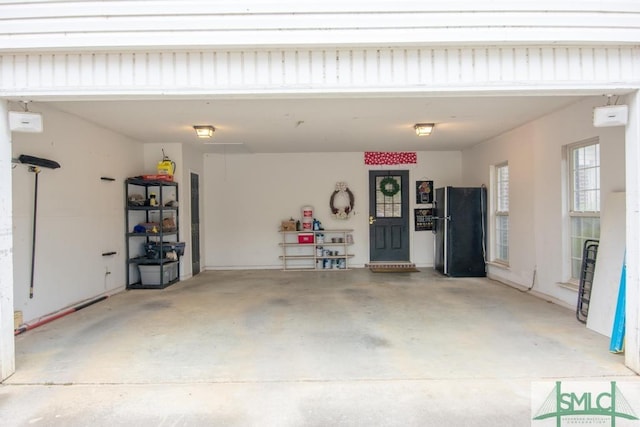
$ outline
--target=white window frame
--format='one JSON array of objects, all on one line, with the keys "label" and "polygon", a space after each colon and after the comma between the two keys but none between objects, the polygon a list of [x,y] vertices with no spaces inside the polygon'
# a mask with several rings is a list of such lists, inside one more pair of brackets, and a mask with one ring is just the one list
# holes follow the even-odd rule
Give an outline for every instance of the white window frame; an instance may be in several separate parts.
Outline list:
[{"label": "white window frame", "polygon": [[[493,204],[493,229],[492,262],[508,266],[509,264],[509,251],[510,247],[509,242],[509,184],[509,165],[507,161],[493,166],[493,177],[492,182],[494,191]],[[502,193],[501,188],[501,178],[500,169],[507,167],[507,178],[506,211],[499,202]],[[498,218],[507,219],[507,242],[505,246],[501,241],[500,230],[498,226]],[[506,248],[506,257],[502,256],[501,248]]]},{"label": "white window frame", "polygon": [[[566,235],[568,239],[567,261],[568,267],[568,281],[571,283],[579,283],[579,279],[580,271],[575,272],[578,277],[574,277],[574,263],[582,259],[582,246],[578,254],[574,252],[574,238],[573,231],[574,219],[579,218],[588,218],[597,219],[599,225],[601,195],[600,190],[601,181],[600,177],[601,165],[601,159],[599,139],[598,137],[578,142],[565,146],[565,155],[567,167],[568,198],[567,196],[568,223]],[[598,145],[598,161],[597,166],[592,166],[598,170],[597,174],[598,178],[597,187],[591,188],[590,191],[598,191],[597,199],[598,209],[592,211],[578,210],[575,206],[575,190],[574,173],[575,169],[573,152],[577,149],[588,147],[594,145]],[[599,239],[599,226],[597,235],[591,236],[580,236],[584,242],[585,239]]]}]

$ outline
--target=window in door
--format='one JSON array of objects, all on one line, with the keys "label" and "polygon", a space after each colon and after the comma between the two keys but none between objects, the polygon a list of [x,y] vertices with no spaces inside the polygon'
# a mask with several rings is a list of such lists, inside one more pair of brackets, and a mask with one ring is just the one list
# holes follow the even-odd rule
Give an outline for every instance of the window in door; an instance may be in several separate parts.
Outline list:
[{"label": "window in door", "polygon": [[569,207],[570,229],[569,237],[570,241],[570,252],[571,280],[579,280],[582,260],[582,253],[585,240],[592,239],[599,239],[600,233],[600,154],[598,138],[567,146],[567,155],[569,175]]},{"label": "window in door", "polygon": [[402,211],[402,191],[403,193],[401,176],[388,175],[390,176],[378,176],[375,178],[376,192],[376,216],[379,218],[399,218],[403,216]]}]

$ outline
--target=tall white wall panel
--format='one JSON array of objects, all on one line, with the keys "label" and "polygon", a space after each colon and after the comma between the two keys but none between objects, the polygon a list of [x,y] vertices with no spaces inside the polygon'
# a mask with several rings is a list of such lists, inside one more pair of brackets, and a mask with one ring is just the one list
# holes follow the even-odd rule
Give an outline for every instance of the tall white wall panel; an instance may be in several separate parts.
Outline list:
[{"label": "tall white wall panel", "polygon": [[472,48],[468,47],[365,49],[361,48],[327,49],[211,50],[194,51],[65,53],[17,53],[0,55],[0,96],[37,96],[41,98],[72,93],[78,95],[184,95],[286,93],[369,92],[439,92],[508,90],[512,91],[575,90],[602,88],[623,89],[637,87],[640,77],[640,47],[525,47]]},{"label": "tall white wall panel", "polygon": [[15,371],[15,359],[14,355],[15,347],[13,331],[14,324],[13,315],[14,306],[13,283],[13,253],[12,230],[13,226],[12,213],[12,194],[11,177],[12,173],[11,162],[11,135],[9,127],[7,101],[0,101],[0,229],[0,382],[10,376]]}]

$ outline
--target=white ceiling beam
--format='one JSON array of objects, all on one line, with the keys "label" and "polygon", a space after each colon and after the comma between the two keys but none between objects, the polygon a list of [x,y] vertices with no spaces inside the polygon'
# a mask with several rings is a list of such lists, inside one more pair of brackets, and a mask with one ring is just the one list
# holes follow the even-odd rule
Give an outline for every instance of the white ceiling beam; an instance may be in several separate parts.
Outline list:
[{"label": "white ceiling beam", "polygon": [[640,48],[603,46],[589,48],[572,46],[540,47],[468,47],[378,49],[352,48],[220,50],[71,53],[50,52],[40,53],[0,54],[0,96],[14,98],[72,95],[181,96],[275,94],[293,94],[440,93],[505,91],[537,93],[547,90],[584,90],[604,88],[620,93],[640,87]]}]

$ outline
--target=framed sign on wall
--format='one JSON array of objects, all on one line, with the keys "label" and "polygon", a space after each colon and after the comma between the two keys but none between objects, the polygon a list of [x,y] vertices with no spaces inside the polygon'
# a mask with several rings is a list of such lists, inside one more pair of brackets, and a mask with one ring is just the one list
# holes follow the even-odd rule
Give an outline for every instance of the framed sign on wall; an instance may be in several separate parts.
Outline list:
[{"label": "framed sign on wall", "polygon": [[433,203],[433,181],[427,180],[417,180],[416,183],[416,204],[429,204]]},{"label": "framed sign on wall", "polygon": [[433,209],[429,208],[420,208],[418,209],[414,209],[414,217],[415,231],[428,231],[433,229]]}]

